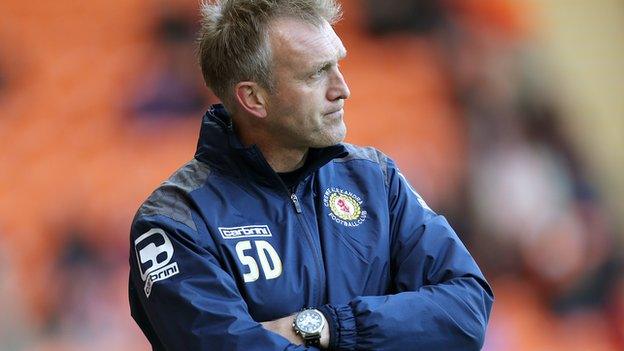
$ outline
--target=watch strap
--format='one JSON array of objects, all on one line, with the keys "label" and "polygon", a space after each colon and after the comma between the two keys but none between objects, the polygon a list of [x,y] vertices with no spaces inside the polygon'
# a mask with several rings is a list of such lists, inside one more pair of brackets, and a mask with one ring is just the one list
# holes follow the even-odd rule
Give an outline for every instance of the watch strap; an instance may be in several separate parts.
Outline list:
[{"label": "watch strap", "polygon": [[320,343],[320,335],[316,335],[306,338],[304,338],[305,346],[310,346],[319,347]]}]

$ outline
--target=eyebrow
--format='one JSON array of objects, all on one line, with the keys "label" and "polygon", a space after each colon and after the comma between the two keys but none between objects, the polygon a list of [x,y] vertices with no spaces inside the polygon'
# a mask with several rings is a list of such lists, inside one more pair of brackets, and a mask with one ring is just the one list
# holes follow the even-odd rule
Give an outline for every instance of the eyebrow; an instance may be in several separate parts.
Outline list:
[{"label": "eyebrow", "polygon": [[335,60],[329,60],[323,61],[314,66],[314,70],[317,70],[325,68],[330,66],[345,58],[347,55],[347,50],[343,47],[342,46],[339,50],[337,59]]}]

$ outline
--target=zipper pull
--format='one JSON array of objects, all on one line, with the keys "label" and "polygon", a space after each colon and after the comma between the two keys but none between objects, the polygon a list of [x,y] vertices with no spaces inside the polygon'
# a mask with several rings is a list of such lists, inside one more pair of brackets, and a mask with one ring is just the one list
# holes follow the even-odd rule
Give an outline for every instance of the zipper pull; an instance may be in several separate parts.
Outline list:
[{"label": "zipper pull", "polygon": [[299,203],[298,197],[294,194],[295,193],[291,194],[291,199],[293,204],[295,208],[297,213],[302,213],[302,210]]}]

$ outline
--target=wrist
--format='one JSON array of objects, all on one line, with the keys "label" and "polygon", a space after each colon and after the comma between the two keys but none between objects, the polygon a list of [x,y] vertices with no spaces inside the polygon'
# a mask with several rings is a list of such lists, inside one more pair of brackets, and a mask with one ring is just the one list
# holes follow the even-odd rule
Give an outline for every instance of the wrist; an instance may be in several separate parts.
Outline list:
[{"label": "wrist", "polygon": [[332,350],[353,350],[357,349],[356,340],[356,328],[355,317],[352,309],[348,304],[338,305],[333,305],[328,304],[318,307],[318,308],[324,315],[327,321],[327,328],[330,335],[327,349]]},{"label": "wrist", "polygon": [[329,347],[330,334],[326,317],[322,312],[314,308],[308,308],[301,311],[295,315],[292,321],[292,330],[303,339],[306,346],[316,346],[324,349]]},{"label": "wrist", "polygon": [[320,341],[319,339],[319,344],[322,349],[328,349],[330,344],[330,326],[327,321],[327,320],[323,313],[321,313],[321,314],[325,320],[324,326],[321,332]]}]

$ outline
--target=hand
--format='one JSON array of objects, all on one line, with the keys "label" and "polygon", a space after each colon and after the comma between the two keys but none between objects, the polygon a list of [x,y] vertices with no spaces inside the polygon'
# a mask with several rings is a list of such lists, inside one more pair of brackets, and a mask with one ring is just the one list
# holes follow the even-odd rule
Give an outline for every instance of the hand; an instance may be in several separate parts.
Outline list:
[{"label": "hand", "polygon": [[[303,345],[304,341],[302,337],[294,331],[293,326],[293,321],[297,313],[271,321],[261,322],[264,328],[280,335],[288,340],[292,343],[298,345]],[[324,349],[329,346],[329,337],[330,337],[328,324],[326,323],[321,333],[320,342],[320,347]]]},{"label": "hand", "polygon": [[299,345],[305,344],[303,338],[294,331],[292,325],[296,312],[295,314],[271,321],[261,322],[264,328],[268,330],[278,334],[282,336],[294,344]]}]

